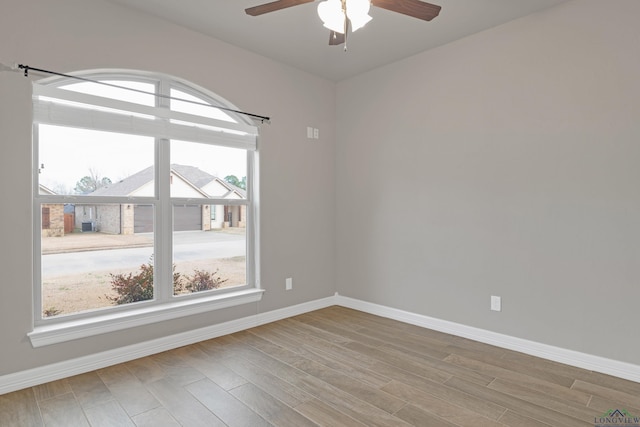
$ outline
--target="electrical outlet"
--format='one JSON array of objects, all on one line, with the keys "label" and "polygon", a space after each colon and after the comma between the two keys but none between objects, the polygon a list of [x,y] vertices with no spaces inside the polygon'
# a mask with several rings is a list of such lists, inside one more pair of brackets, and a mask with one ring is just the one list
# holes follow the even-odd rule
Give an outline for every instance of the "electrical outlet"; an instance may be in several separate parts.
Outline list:
[{"label": "electrical outlet", "polygon": [[490,307],[492,311],[501,311],[501,297],[499,296],[491,296],[491,305]]},{"label": "electrical outlet", "polygon": [[285,283],[285,290],[292,290],[292,278],[286,278]]}]

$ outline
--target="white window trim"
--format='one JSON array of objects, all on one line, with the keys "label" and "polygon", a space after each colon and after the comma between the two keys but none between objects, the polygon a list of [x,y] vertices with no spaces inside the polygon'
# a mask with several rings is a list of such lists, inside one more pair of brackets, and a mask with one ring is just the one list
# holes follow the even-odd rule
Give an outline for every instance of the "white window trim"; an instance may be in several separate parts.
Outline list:
[{"label": "white window trim", "polygon": [[125,311],[115,312],[108,311],[86,318],[70,320],[53,324],[36,326],[28,335],[34,348],[40,347],[122,330],[212,311],[260,301],[264,292],[263,289],[252,288],[229,293],[208,295],[203,297],[164,303],[129,309]]},{"label": "white window trim", "polygon": [[[34,321],[33,331],[27,335],[34,347],[40,347],[175,319],[207,312],[261,301],[264,291],[260,286],[258,174],[257,128],[247,123],[231,123],[167,110],[163,111],[164,125],[160,128],[150,120],[133,116],[125,116],[127,123],[118,120],[117,115],[60,104],[42,101],[39,96],[51,96],[70,101],[90,103],[100,101],[115,108],[133,113],[149,113],[151,107],[73,92],[53,87],[34,84],[34,124],[53,124],[100,130],[107,130],[155,137],[157,139],[183,139],[186,131],[189,135],[188,140],[244,149],[248,151],[247,177],[250,182],[246,199],[231,204],[246,205],[250,212],[247,230],[247,284],[235,289],[212,291],[180,297],[172,296],[167,299],[166,290],[156,289],[156,295],[159,299],[65,316],[43,319],[40,314]],[[236,109],[233,105],[204,89],[187,82],[163,75],[149,74],[147,78],[160,81],[160,90],[170,85],[181,90],[188,90],[200,96],[204,95],[230,108]],[[112,80],[123,79],[134,80],[141,72],[114,72],[87,77]],[[168,120],[187,120],[193,123],[230,129],[233,133],[199,128],[195,133],[193,127],[168,122]],[[50,198],[56,201],[56,196],[39,196],[37,178],[34,182],[34,209]],[[157,192],[152,204],[158,209],[165,205],[170,207],[179,200],[165,197],[165,201],[161,202],[161,195]],[[34,294],[35,313],[41,313],[41,290]],[[39,237],[34,243],[34,257],[41,257]],[[171,233],[165,234],[164,249],[170,251]],[[209,204],[218,202],[212,199],[190,200],[197,204]],[[35,236],[40,236],[40,225],[34,221]],[[158,154],[161,158],[168,155],[167,145]],[[40,274],[36,270],[35,285],[41,286]],[[34,151],[34,174],[38,168],[37,155]],[[158,269],[170,271],[170,267],[165,266]],[[233,201],[224,199],[225,205]],[[81,196],[75,200],[84,200]]]}]

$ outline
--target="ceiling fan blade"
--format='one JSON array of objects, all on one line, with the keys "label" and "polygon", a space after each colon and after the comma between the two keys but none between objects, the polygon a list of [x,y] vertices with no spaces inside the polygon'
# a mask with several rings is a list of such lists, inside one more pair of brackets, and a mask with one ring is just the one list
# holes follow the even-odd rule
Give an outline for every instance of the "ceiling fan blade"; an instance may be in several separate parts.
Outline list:
[{"label": "ceiling fan blade", "polygon": [[334,31],[330,31],[330,34],[329,45],[333,46],[342,44],[345,42],[345,38],[344,34],[338,33]]},{"label": "ceiling fan blade", "polygon": [[315,0],[278,0],[272,2],[252,7],[245,9],[245,12],[249,15],[256,16],[275,11],[311,2]]},{"label": "ceiling fan blade", "polygon": [[371,0],[371,4],[378,7],[427,21],[431,20],[437,16],[441,10],[441,6],[428,3],[418,0]]}]

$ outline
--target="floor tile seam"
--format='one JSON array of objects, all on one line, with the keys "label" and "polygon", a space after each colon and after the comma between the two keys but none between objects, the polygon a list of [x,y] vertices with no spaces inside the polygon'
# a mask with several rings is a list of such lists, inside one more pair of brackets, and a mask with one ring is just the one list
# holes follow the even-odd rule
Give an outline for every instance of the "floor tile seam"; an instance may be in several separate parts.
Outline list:
[{"label": "floor tile seam", "polygon": [[[569,418],[578,422],[585,422],[568,414],[547,407],[536,403],[531,402],[525,399],[502,392],[498,390],[488,389],[501,395],[505,396],[510,399],[514,399],[523,403],[524,404],[533,406],[545,411],[560,415]],[[487,400],[487,401],[499,406],[504,407],[508,410],[525,417],[533,419],[544,424],[548,424],[546,421],[538,419],[533,416],[520,412],[521,407],[517,407],[513,405],[504,406],[501,404],[491,400]],[[466,393],[464,391],[456,389],[457,390]],[[476,396],[472,394],[468,394],[471,396]]]},{"label": "floor tile seam", "polygon": [[[505,372],[514,374],[517,376],[522,376],[531,380],[530,383],[535,383],[563,388],[568,390],[573,389],[573,385],[575,384],[575,379],[570,388],[558,383],[542,379],[528,373],[524,373],[509,369],[480,360],[476,360],[466,356],[453,353],[449,356],[454,355],[466,359],[484,364],[496,369],[500,372]],[[507,381],[510,380],[504,376],[497,375],[492,372],[484,372],[481,370],[471,368],[451,362],[448,362],[459,367],[469,369],[479,374],[488,376]],[[574,390],[579,392],[581,390]]]},{"label": "floor tile seam", "polygon": [[[357,419],[335,407],[323,401],[317,397],[313,396],[315,400],[316,400],[345,416],[358,423],[364,425],[362,426],[366,426],[366,425]],[[291,408],[293,408],[294,409],[303,416],[308,419],[307,417],[298,410],[298,407],[309,403],[309,401],[303,401]],[[313,420],[310,421],[314,422]]]}]

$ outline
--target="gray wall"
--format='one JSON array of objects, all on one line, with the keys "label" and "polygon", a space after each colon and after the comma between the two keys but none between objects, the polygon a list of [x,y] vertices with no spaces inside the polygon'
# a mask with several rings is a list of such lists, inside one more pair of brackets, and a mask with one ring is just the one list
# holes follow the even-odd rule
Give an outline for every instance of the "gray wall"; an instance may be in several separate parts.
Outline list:
[{"label": "gray wall", "polygon": [[[165,73],[189,80],[226,98],[243,110],[271,116],[273,124],[262,126],[260,139],[262,238],[262,287],[267,290],[261,302],[155,325],[62,344],[33,349],[26,335],[32,328],[32,285],[31,238],[30,197],[30,100],[18,96],[28,83],[19,73],[1,73],[8,81],[0,98],[0,196],[3,202],[0,225],[0,326],[0,375],[65,360],[329,296],[335,292],[334,263],[335,194],[334,189],[334,148],[335,84],[218,41],[102,0],[35,0],[27,2],[12,0],[3,2],[0,15],[0,63],[16,62],[63,72],[102,68],[138,69]],[[320,128],[322,140],[310,142],[306,137],[306,126]],[[286,277],[294,277],[294,291],[284,292]]]},{"label": "gray wall", "polygon": [[[342,295],[530,340],[637,364],[640,360],[640,342],[638,336],[640,292],[640,59],[638,52],[640,4],[637,0],[600,1],[578,0],[512,22],[339,83],[337,94],[337,287]],[[503,312],[489,311],[490,295],[503,296]]]},{"label": "gray wall", "polygon": [[[620,0],[605,8],[596,0],[577,0],[342,82],[337,85],[207,37],[100,0],[12,1],[4,3],[0,17],[0,62],[17,62],[63,71],[114,67],[157,71],[184,78],[213,91],[246,110],[272,116],[273,124],[262,127],[260,144],[262,197],[262,285],[267,291],[261,303],[33,350],[26,336],[31,329],[31,242],[24,237],[30,228],[30,180],[29,101],[18,96],[28,82],[18,74],[3,73],[9,84],[0,87],[0,196],[9,209],[2,209],[0,256],[0,375],[6,374],[329,296],[337,289],[343,295],[506,334],[628,362],[640,363],[640,344],[637,339],[640,250],[639,136],[640,60],[637,50],[640,1]],[[489,312],[489,295],[502,295],[504,310],[500,313]],[[320,128],[322,141],[306,141],[306,126]],[[294,277],[294,291],[284,292],[284,277]]]}]

